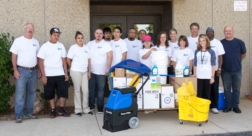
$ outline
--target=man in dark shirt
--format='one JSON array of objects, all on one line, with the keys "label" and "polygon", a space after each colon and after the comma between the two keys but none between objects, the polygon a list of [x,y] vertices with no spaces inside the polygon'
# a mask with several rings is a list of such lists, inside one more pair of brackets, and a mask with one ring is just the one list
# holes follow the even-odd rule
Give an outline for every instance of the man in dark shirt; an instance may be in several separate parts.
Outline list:
[{"label": "man in dark shirt", "polygon": [[[235,113],[241,113],[241,111],[239,108],[239,100],[241,83],[242,75],[242,63],[241,65],[242,60],[246,55],[246,48],[244,43],[241,39],[234,38],[233,33],[234,32],[232,26],[225,26],[224,31],[225,39],[221,40],[221,42],[223,45],[225,52],[223,56],[223,62],[221,76],[223,81],[225,98],[226,104],[226,109],[223,110],[223,112],[228,112],[232,110],[231,107]],[[232,88],[232,92],[231,94],[231,90]]]}]

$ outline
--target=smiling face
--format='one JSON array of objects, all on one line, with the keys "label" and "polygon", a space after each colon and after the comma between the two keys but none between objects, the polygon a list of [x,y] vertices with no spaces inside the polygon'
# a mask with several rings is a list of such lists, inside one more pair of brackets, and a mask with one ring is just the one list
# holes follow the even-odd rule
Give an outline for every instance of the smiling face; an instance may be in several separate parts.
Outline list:
[{"label": "smiling face", "polygon": [[224,34],[226,39],[233,39],[233,28],[230,26],[226,26],[224,29]]},{"label": "smiling face", "polygon": [[175,31],[171,31],[171,33],[169,34],[171,41],[176,41],[177,33]]},{"label": "smiling face", "polygon": [[34,32],[34,28],[33,24],[27,24],[25,27],[24,32],[25,34],[24,35],[25,37],[30,39],[31,38],[33,37]]},{"label": "smiling face", "polygon": [[122,34],[120,30],[118,29],[114,29],[113,34],[115,40],[119,40]]},{"label": "smiling face", "polygon": [[200,38],[199,41],[199,43],[202,48],[206,48],[206,42],[205,38]]},{"label": "smiling face", "polygon": [[161,34],[160,37],[160,42],[161,44],[165,44],[166,40],[167,40],[166,35],[167,34]]},{"label": "smiling face", "polygon": [[79,34],[76,39],[76,43],[79,45],[83,45],[84,41],[84,39],[83,35]]},{"label": "smiling face", "polygon": [[103,31],[101,29],[97,29],[94,34],[95,35],[95,39],[99,41],[102,40],[103,36]]},{"label": "smiling face", "polygon": [[141,32],[140,30],[138,34],[139,40],[142,40],[143,36],[147,35],[146,34],[144,30],[141,30]]},{"label": "smiling face", "polygon": [[144,47],[145,49],[149,49],[151,46],[151,41],[146,40],[146,41],[143,42]]},{"label": "smiling face", "polygon": [[60,36],[60,34],[58,33],[54,33],[50,35],[50,41],[51,43],[55,43],[59,40]]},{"label": "smiling face", "polygon": [[186,41],[185,41],[181,39],[179,42],[180,48],[185,48],[186,46]]},{"label": "smiling face", "polygon": [[211,40],[214,38],[214,31],[210,29],[209,28],[206,32],[207,37]]},{"label": "smiling face", "polygon": [[198,35],[199,28],[196,26],[194,25],[190,28],[192,37],[197,37]]}]

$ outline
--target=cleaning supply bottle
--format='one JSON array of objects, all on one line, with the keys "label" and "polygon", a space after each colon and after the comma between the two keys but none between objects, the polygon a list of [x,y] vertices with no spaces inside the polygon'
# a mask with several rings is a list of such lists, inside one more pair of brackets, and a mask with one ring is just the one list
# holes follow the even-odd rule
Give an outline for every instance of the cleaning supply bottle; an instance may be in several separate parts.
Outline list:
[{"label": "cleaning supply bottle", "polygon": [[158,74],[158,69],[157,65],[154,65],[152,69],[152,76],[157,76]]},{"label": "cleaning supply bottle", "polygon": [[183,71],[183,76],[185,77],[189,77],[190,76],[189,67],[190,66],[185,66],[184,70]]},{"label": "cleaning supply bottle", "polygon": [[182,64],[178,61],[175,68],[175,77],[183,77],[183,72],[184,68]]}]

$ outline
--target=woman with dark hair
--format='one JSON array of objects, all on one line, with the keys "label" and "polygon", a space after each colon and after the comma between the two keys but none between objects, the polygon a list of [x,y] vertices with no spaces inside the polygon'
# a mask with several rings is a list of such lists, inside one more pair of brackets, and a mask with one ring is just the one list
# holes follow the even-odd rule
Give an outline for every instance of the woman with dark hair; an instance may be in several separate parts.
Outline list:
[{"label": "woman with dark hair", "polygon": [[180,48],[174,52],[174,53],[171,60],[173,61],[173,67],[175,70],[177,63],[180,63],[183,67],[188,66],[189,66],[190,70],[190,73],[192,73],[192,62],[194,58],[194,54],[192,50],[189,47],[188,49],[188,44],[187,37],[183,35],[182,35],[179,37],[178,44]]},{"label": "woman with dark hair", "polygon": [[194,64],[194,76],[197,77],[197,97],[198,97],[210,100],[210,96],[211,86],[214,82],[215,71],[216,59],[215,52],[211,49],[210,42],[210,41],[206,35],[200,35],[198,41],[197,50],[195,51]]},{"label": "woman with dark hair", "polygon": [[[89,94],[88,87],[88,80],[90,79],[91,75],[90,56],[89,50],[88,46],[84,45],[84,38],[82,33],[78,31],[77,31],[75,36],[76,44],[72,45],[69,50],[68,52],[67,59],[67,63],[70,68],[70,75],[72,79],[74,86],[74,97],[75,111],[76,115],[81,116],[83,111],[86,114],[94,115],[93,114],[88,105],[88,98]],[[81,95],[80,88],[82,88],[82,98],[81,100]]]}]

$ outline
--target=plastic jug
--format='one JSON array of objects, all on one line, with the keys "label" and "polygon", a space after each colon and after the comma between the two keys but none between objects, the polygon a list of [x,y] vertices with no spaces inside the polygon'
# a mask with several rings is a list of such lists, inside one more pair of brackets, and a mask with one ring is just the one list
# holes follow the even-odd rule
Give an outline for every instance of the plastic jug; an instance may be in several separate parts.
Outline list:
[{"label": "plastic jug", "polygon": [[184,68],[182,64],[179,62],[177,62],[175,69],[175,76],[178,77],[183,77],[183,72]]},{"label": "plastic jug", "polygon": [[152,76],[157,76],[158,74],[158,69],[157,65],[154,65],[152,69]]},{"label": "plastic jug", "polygon": [[186,66],[183,71],[183,76],[185,77],[189,77],[190,76],[189,67],[190,66]]}]

